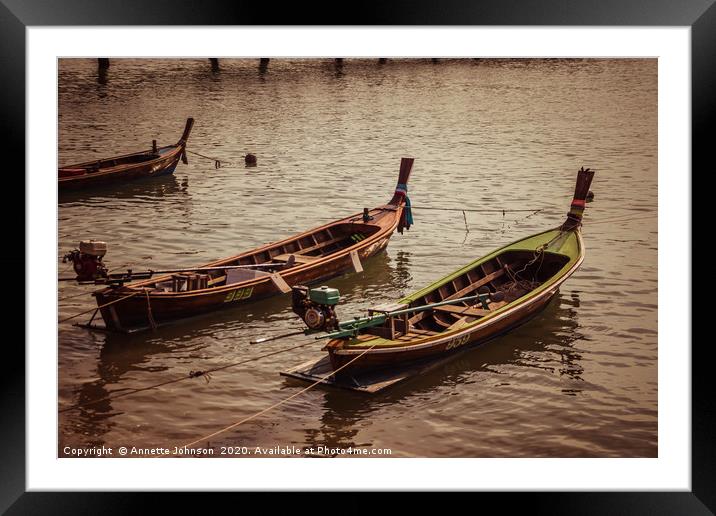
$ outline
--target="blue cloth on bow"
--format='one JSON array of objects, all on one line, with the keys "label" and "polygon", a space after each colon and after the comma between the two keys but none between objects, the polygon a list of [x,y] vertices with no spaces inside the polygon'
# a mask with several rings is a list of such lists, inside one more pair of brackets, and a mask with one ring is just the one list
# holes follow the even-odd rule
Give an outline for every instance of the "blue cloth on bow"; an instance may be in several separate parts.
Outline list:
[{"label": "blue cloth on bow", "polygon": [[396,193],[401,193],[405,196],[404,218],[403,225],[408,229],[413,223],[413,219],[411,206],[411,202],[407,194],[408,188],[406,184],[399,183],[396,188]]}]

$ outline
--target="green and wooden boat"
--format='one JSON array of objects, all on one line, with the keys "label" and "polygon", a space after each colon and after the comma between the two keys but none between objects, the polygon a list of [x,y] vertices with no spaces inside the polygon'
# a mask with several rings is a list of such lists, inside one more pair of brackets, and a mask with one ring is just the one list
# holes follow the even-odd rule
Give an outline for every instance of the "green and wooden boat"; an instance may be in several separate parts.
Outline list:
[{"label": "green and wooden boat", "polygon": [[331,338],[324,348],[328,353],[333,371],[340,376],[384,368],[395,368],[426,359],[434,359],[467,347],[481,344],[522,324],[546,307],[562,285],[583,263],[585,252],[581,231],[582,216],[594,171],[582,168],[578,173],[575,193],[567,219],[561,226],[516,241],[478,259],[427,287],[395,303],[370,309],[367,317],[336,324],[326,337]]}]

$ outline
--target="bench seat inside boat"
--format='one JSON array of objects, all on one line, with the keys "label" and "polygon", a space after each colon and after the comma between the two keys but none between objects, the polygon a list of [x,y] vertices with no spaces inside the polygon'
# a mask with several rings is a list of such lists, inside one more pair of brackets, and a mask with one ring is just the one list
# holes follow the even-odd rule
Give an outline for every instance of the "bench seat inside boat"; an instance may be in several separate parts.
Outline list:
[{"label": "bench seat inside boat", "polygon": [[[226,273],[215,277],[211,277],[207,282],[207,287],[213,287],[219,285],[229,285],[263,277],[270,277],[271,274],[263,271],[250,269],[228,269]],[[166,280],[168,281],[156,282],[154,292],[173,292],[173,280]],[[184,283],[180,291],[186,291],[186,286]]]},{"label": "bench seat inside boat", "polygon": [[273,257],[272,260],[277,261],[284,262],[288,262],[292,255],[297,263],[310,263],[321,258],[320,256],[309,256],[301,254],[293,253],[287,253],[279,255]]},{"label": "bench seat inside boat", "polygon": [[490,311],[484,309],[469,307],[462,305],[444,305],[433,308],[433,310],[443,312],[464,316],[482,317],[490,313]]},{"label": "bench seat inside boat", "polygon": [[450,313],[463,316],[483,317],[507,304],[504,300],[500,302],[492,302],[488,305],[490,309],[486,310],[481,308],[467,307],[463,305],[453,305],[449,304],[436,307],[433,310]]}]

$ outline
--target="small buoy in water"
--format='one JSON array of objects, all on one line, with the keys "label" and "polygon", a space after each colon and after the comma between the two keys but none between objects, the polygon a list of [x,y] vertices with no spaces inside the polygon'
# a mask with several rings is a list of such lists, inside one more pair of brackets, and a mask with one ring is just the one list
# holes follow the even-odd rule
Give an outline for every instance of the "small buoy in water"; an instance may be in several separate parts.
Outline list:
[{"label": "small buoy in water", "polygon": [[248,153],[245,157],[245,163],[247,167],[249,167],[256,166],[257,162],[257,159],[255,155]]},{"label": "small buoy in water", "polygon": [[592,202],[594,199],[594,193],[591,191],[589,191],[586,197],[586,202]]}]

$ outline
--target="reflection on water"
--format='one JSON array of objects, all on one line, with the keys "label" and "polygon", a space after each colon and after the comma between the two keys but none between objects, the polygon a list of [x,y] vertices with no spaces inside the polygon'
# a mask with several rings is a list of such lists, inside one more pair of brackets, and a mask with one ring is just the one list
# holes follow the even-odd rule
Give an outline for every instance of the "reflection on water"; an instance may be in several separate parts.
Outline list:
[{"label": "reflection on water", "polygon": [[[155,339],[150,343],[142,344],[135,342],[123,335],[108,335],[99,355],[97,363],[96,378],[80,385],[75,389],[72,398],[74,404],[82,405],[78,409],[69,411],[63,414],[68,426],[88,439],[92,446],[100,446],[106,443],[104,437],[113,427],[112,417],[122,413],[112,407],[112,400],[104,399],[122,393],[127,388],[116,388],[127,375],[135,371],[153,373],[164,371],[168,367],[158,366],[146,366],[151,355],[170,353],[173,347]],[[60,450],[64,444],[60,442]]]},{"label": "reflection on water", "polygon": [[189,179],[178,180],[174,174],[163,176],[153,177],[126,183],[117,188],[117,185],[106,185],[90,189],[62,192],[58,200],[60,205],[91,202],[98,204],[111,204],[113,200],[127,199],[143,201],[159,201],[166,198],[172,202],[180,203],[182,199],[186,200],[190,198]]},{"label": "reflection on water", "polygon": [[99,67],[97,81],[99,85],[103,86],[108,84],[108,72],[106,69],[100,68]]},{"label": "reflection on water", "polygon": [[[338,390],[313,390],[211,443],[270,445],[280,444],[390,447],[396,456],[560,456],[655,457],[657,452],[657,218],[616,224],[591,224],[599,220],[655,212],[657,205],[657,60],[548,59],[412,60],[220,60],[218,70],[206,59],[168,60],[112,60],[111,68],[100,73],[96,59],[59,61],[59,164],[68,164],[150,148],[151,141],[174,143],[188,115],[197,119],[188,149],[223,161],[225,168],[194,156],[170,176],[83,192],[63,193],[58,205],[58,267],[62,255],[84,238],[107,240],[109,268],[190,267],[235,254],[386,202],[394,191],[400,156],[417,159],[409,186],[416,224],[403,235],[394,235],[386,252],[364,263],[364,271],[326,281],[341,291],[340,319],[362,314],[370,305],[397,300],[502,245],[561,222],[573,192],[575,171],[582,165],[598,170],[584,226],[587,260],[542,314],[514,331],[371,399]],[[306,342],[308,346],[216,373],[209,382],[197,379],[60,414],[60,443],[164,446],[192,440],[272,405],[298,390],[277,372],[324,355],[308,337],[249,346],[252,338],[286,333],[301,327],[284,295],[130,336],[91,333],[64,323],[59,326],[59,406],[66,406],[187,375],[189,371],[233,363]],[[86,286],[59,284],[59,317],[66,317],[94,306]],[[242,156],[256,154],[259,166],[245,169]],[[418,208],[441,205],[459,210],[452,213]],[[532,216],[511,209],[542,209]]]}]

